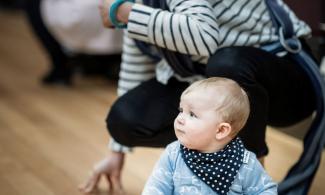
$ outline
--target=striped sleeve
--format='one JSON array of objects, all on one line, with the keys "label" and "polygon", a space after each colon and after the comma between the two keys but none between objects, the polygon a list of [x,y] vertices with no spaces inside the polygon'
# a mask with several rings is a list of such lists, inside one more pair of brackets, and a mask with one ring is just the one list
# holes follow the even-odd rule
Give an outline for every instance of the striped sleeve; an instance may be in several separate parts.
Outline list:
[{"label": "striped sleeve", "polygon": [[128,153],[133,151],[133,148],[125,146],[121,144],[120,144],[117,142],[112,138],[111,138],[109,142],[108,147],[111,151],[124,153]]},{"label": "striped sleeve", "polygon": [[219,31],[212,6],[205,0],[197,0],[193,1],[189,0],[167,0],[170,12],[158,9],[154,9],[150,7],[135,3],[129,16],[128,29],[128,36],[132,38],[154,44],[167,49],[185,54],[204,56],[209,56],[213,54],[218,47]]},{"label": "striped sleeve", "polygon": [[118,85],[118,96],[122,95],[129,90],[137,86],[141,83],[154,77],[155,75],[155,62],[149,57],[143,54],[136,46],[134,41],[126,36],[124,36],[123,43],[123,48],[122,61],[120,69]]}]

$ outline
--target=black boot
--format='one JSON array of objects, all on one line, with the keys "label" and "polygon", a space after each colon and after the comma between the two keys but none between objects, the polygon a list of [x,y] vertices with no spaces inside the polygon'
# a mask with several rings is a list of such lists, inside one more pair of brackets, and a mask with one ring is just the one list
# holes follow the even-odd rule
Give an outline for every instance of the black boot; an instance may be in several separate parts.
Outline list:
[{"label": "black boot", "polygon": [[42,79],[42,83],[45,85],[60,85],[71,86],[72,84],[72,73],[71,69],[62,69],[52,68]]}]

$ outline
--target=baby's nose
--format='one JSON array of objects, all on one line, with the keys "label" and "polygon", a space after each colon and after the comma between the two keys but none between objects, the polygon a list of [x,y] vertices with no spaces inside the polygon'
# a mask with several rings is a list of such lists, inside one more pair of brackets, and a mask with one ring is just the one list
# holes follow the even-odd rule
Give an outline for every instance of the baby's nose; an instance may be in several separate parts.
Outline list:
[{"label": "baby's nose", "polygon": [[182,114],[180,113],[177,117],[176,119],[179,124],[184,124],[185,122],[185,120]]}]

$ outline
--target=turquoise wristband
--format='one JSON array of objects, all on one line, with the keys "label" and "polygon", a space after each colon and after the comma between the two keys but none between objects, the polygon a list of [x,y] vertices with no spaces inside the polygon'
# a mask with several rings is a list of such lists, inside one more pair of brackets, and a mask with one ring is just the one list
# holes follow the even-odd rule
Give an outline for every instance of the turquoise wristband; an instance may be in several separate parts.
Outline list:
[{"label": "turquoise wristband", "polygon": [[117,28],[126,28],[127,26],[127,24],[119,22],[117,19],[117,13],[118,9],[123,3],[128,2],[134,2],[134,0],[116,0],[111,6],[109,9],[109,18],[113,25]]}]

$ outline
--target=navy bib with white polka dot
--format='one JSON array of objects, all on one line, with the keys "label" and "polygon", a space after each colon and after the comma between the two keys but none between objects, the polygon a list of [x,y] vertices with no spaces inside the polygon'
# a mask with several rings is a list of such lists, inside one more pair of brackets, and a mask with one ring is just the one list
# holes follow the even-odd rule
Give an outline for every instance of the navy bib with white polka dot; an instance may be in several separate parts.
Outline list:
[{"label": "navy bib with white polka dot", "polygon": [[189,149],[182,145],[180,147],[183,159],[190,170],[198,177],[215,191],[219,194],[227,194],[240,168],[243,163],[243,159],[245,150],[244,146],[240,138],[236,137],[238,138],[232,140],[225,148],[217,152],[213,153],[201,153],[195,150]]}]

